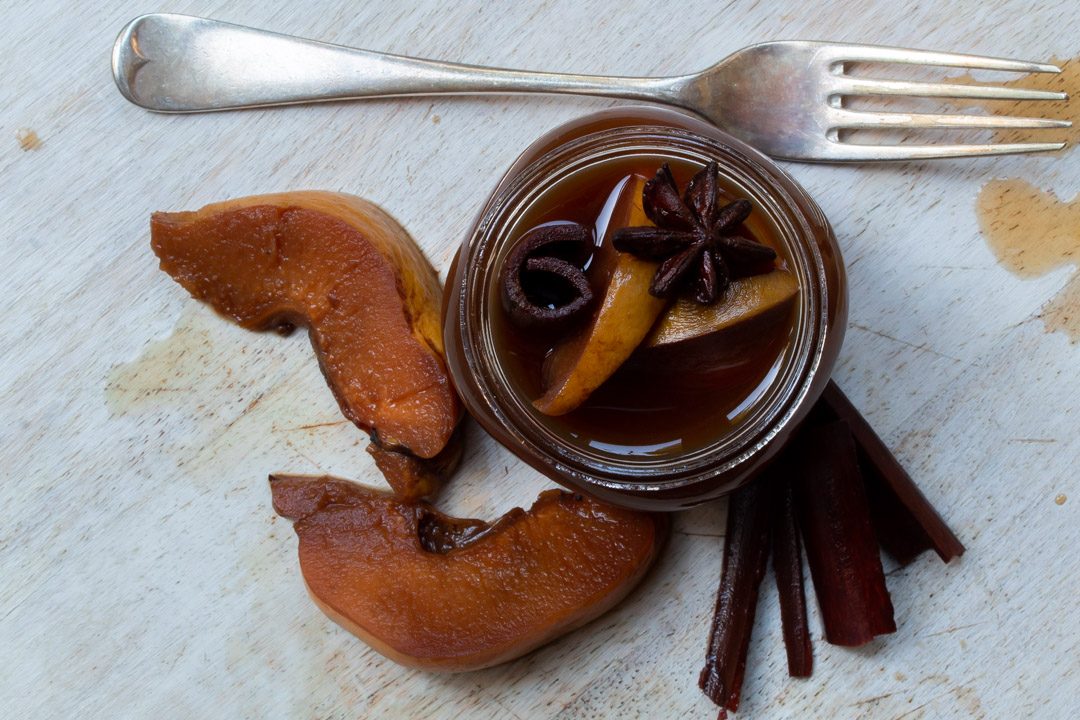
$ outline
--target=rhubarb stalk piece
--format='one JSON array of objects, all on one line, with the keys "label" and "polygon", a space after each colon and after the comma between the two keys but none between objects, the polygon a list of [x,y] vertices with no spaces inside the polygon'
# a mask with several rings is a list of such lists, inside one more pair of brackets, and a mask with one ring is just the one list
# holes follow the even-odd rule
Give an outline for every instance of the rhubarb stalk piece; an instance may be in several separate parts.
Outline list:
[{"label": "rhubarb stalk piece", "polygon": [[755,482],[741,488],[731,495],[725,537],[723,567],[716,603],[706,662],[699,679],[699,686],[712,701],[723,708],[720,717],[737,710],[745,669],[749,642],[753,625],[760,584],[765,572],[768,557],[771,508],[768,485],[763,482]]},{"label": "rhubarb stalk piece", "polygon": [[778,591],[783,633],[788,662],[789,675],[793,677],[810,677],[814,665],[807,613],[802,565],[802,549],[796,521],[793,491],[789,479],[773,476],[772,481],[773,508],[772,543],[772,559],[775,578]]},{"label": "rhubarb stalk piece", "polygon": [[789,460],[794,473],[795,499],[813,582],[820,607],[827,641],[833,644],[853,647],[865,644],[878,635],[896,631],[891,600],[886,586],[876,538],[857,460],[855,444],[847,423],[838,421],[804,428],[794,444]]},{"label": "rhubarb stalk piece", "polygon": [[815,409],[821,417],[844,420],[850,428],[855,441],[859,466],[863,475],[872,518],[880,544],[899,564],[905,565],[927,550],[933,549],[945,563],[963,554],[965,548],[876,433],[834,382],[830,382]]}]

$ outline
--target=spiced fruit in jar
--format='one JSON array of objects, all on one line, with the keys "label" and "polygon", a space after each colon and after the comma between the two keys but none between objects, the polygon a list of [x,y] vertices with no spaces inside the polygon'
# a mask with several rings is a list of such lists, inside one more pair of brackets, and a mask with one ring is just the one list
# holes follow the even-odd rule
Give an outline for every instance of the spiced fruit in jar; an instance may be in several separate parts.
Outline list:
[{"label": "spiced fruit in jar", "polygon": [[531,465],[561,483],[618,504],[650,509],[678,509],[723,495],[750,479],[775,453],[823,390],[839,349],[846,318],[846,280],[834,236],[819,209],[799,186],[767,158],[708,124],[674,111],[627,107],[590,116],[553,131],[529,147],[499,183],[454,262],[447,288],[445,338],[449,367],[467,408],[486,430]]}]

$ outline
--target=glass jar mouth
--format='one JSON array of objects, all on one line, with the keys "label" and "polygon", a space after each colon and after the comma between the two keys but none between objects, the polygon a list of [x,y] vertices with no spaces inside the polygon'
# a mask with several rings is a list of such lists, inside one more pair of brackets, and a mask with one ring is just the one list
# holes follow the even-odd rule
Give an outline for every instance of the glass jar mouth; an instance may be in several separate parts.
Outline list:
[{"label": "glass jar mouth", "polygon": [[[526,165],[514,178],[499,185],[459,258],[464,267],[458,296],[462,352],[476,387],[502,431],[516,446],[513,451],[554,464],[556,472],[569,479],[615,491],[645,493],[676,489],[729,472],[763,452],[773,438],[794,420],[820,367],[825,347],[828,302],[825,261],[814,239],[816,228],[828,225],[811,199],[767,158],[734,139],[724,142],[681,129],[662,125],[633,125],[593,132],[556,147]],[[690,451],[657,457],[613,457],[572,445],[548,428],[531,404],[512,391],[509,378],[497,355],[491,319],[492,285],[499,275],[494,270],[511,244],[508,235],[528,208],[551,186],[579,170],[606,159],[637,155],[683,159],[699,165],[716,160],[723,180],[737,186],[766,217],[787,256],[800,288],[791,339],[763,392],[731,428],[719,433],[715,441]]]}]

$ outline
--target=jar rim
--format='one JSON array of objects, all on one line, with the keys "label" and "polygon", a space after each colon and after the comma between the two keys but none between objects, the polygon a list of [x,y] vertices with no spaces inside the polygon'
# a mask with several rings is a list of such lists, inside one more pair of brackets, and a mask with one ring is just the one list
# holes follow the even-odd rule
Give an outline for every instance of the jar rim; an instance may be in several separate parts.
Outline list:
[{"label": "jar rim", "polygon": [[[553,147],[521,168],[510,182],[501,181],[462,251],[463,272],[458,295],[461,349],[477,390],[501,427],[517,447],[510,448],[532,464],[546,461],[560,477],[617,492],[646,493],[685,488],[726,473],[762,453],[773,438],[796,419],[796,410],[803,404],[822,363],[827,332],[828,286],[824,259],[814,237],[821,227],[832,233],[819,208],[800,186],[769,159],[734,138],[718,133],[723,140],[676,127],[648,122],[594,131]],[[754,404],[752,413],[709,444],[689,452],[648,459],[593,455],[555,435],[519,398],[499,362],[490,321],[491,282],[496,282],[493,253],[505,252],[508,231],[534,199],[571,172],[609,157],[623,157],[637,153],[682,158],[699,165],[714,159],[769,220],[788,254],[800,288],[799,306],[789,347],[765,393],[765,399]]]}]

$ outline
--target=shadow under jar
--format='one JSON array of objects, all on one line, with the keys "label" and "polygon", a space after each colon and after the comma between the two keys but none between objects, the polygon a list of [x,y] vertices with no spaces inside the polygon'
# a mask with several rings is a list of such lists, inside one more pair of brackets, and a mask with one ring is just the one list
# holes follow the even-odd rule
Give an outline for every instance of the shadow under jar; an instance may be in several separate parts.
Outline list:
[{"label": "shadow under jar", "polygon": [[[598,113],[561,126],[533,143],[503,176],[454,261],[447,286],[444,329],[448,368],[468,410],[489,433],[527,463],[563,485],[620,505],[649,510],[678,510],[725,495],[754,477],[772,458],[813,405],[829,379],[843,338],[847,313],[846,275],[833,232],[819,208],[801,187],[768,158],[711,125],[676,111],[631,106]],[[709,372],[689,372],[670,362],[637,362],[634,356],[578,408],[560,417],[544,415],[532,403],[544,391],[540,365],[559,337],[515,328],[500,303],[499,278],[509,252],[527,230],[547,222],[574,221],[604,237],[614,198],[632,175],[652,177],[663,163],[668,163],[680,188],[710,160],[719,164],[721,193],[725,199],[747,198],[754,210],[739,230],[777,251],[776,266],[794,275],[799,290],[788,317],[767,332],[738,343],[740,353],[711,364]]]}]

